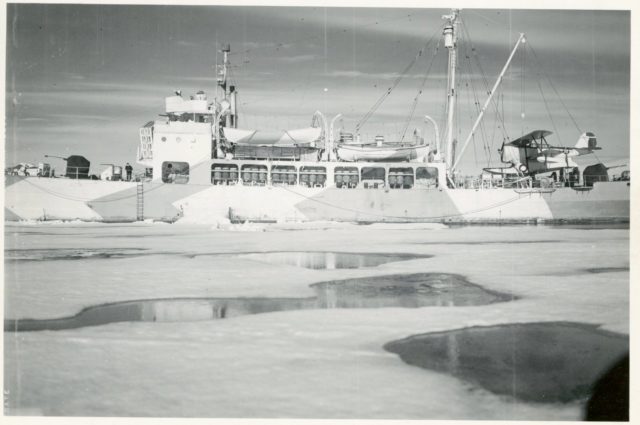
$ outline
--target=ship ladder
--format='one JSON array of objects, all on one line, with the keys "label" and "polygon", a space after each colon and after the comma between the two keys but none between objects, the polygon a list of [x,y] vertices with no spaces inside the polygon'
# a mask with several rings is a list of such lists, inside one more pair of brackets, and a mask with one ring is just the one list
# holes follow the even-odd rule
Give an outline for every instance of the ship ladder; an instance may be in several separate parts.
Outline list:
[{"label": "ship ladder", "polygon": [[137,182],[136,203],[136,215],[137,221],[144,221],[144,188],[143,181],[141,180]]}]

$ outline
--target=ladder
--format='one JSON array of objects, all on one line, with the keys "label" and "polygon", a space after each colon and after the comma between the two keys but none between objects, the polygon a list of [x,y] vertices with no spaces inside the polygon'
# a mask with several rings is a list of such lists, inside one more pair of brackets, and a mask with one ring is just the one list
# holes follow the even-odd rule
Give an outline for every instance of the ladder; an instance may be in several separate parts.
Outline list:
[{"label": "ladder", "polygon": [[142,179],[137,182],[136,203],[136,215],[137,221],[144,221],[144,187]]}]

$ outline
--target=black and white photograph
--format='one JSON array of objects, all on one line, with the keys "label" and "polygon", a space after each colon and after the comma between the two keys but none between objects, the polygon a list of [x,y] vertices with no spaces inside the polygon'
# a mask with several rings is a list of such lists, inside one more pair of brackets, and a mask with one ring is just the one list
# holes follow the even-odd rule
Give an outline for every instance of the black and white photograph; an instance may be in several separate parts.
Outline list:
[{"label": "black and white photograph", "polygon": [[630,421],[630,349],[632,266],[638,259],[632,236],[631,175],[638,84],[631,71],[638,40],[632,29],[632,2],[438,3],[376,1],[365,4],[303,1],[257,4],[225,3],[4,3],[4,268],[3,415],[14,420],[23,417],[334,420]]}]

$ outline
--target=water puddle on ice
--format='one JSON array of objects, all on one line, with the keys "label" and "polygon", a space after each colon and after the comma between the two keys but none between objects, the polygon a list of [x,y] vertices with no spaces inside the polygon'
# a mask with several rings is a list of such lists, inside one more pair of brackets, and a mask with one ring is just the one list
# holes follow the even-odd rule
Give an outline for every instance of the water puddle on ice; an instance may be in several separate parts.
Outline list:
[{"label": "water puddle on ice", "polygon": [[628,272],[630,271],[629,267],[602,267],[598,268],[590,268],[586,269],[587,272],[596,274],[601,273],[623,272]]},{"label": "water puddle on ice", "polygon": [[304,252],[300,251],[280,252],[267,252],[263,253],[247,252],[234,254],[224,253],[195,253],[154,251],[144,248],[81,248],[16,249],[5,249],[5,261],[13,262],[73,260],[94,259],[119,259],[149,255],[164,255],[183,256],[191,259],[203,256],[228,257],[228,256],[278,265],[288,265],[311,269],[351,269],[377,266],[386,263],[418,259],[431,258],[432,255],[386,253],[357,253],[335,252]]},{"label": "water puddle on ice", "polygon": [[438,273],[419,273],[403,275],[386,275],[363,278],[357,278],[317,283],[310,286],[315,289],[322,308],[369,308],[392,307],[414,308],[430,306],[460,306],[483,305],[516,299],[512,295],[491,291],[469,282],[461,275]]},{"label": "water puddle on ice", "polygon": [[316,293],[316,297],[302,298],[190,298],[128,301],[88,307],[73,317],[39,320],[31,319],[5,320],[5,331],[29,331],[70,329],[127,321],[170,322],[213,320],[253,314],[293,310],[342,308],[346,309],[395,307],[412,308],[431,306],[445,306],[482,305],[515,299],[510,295],[486,290],[479,286],[471,283],[459,275],[432,273],[390,275],[315,283],[311,286]]},{"label": "water puddle on ice", "polygon": [[21,262],[24,261],[45,261],[68,260],[101,259],[115,259],[141,256],[146,249],[141,248],[53,248],[51,249],[9,249],[5,250],[5,261]]},{"label": "water puddle on ice", "polygon": [[388,351],[398,354],[403,361],[414,366],[450,374],[500,395],[509,395],[525,401],[542,402],[566,402],[585,399],[590,395],[593,385],[602,374],[629,350],[629,337],[599,330],[593,325],[562,322],[514,324],[486,327],[476,327],[414,336],[386,344],[384,348]]},{"label": "water puddle on ice", "polygon": [[312,252],[292,251],[290,252],[281,252],[251,253],[239,255],[238,258],[264,262],[277,265],[287,265],[311,269],[351,269],[367,267],[374,267],[383,264],[393,262],[433,257],[429,255],[402,254],[386,253],[359,253],[337,252]]},{"label": "water puddle on ice", "polygon": [[502,244],[509,245],[532,244],[543,244],[560,243],[564,241],[558,240],[485,240],[483,241],[447,241],[425,242],[418,242],[415,244],[426,245],[485,245]]}]

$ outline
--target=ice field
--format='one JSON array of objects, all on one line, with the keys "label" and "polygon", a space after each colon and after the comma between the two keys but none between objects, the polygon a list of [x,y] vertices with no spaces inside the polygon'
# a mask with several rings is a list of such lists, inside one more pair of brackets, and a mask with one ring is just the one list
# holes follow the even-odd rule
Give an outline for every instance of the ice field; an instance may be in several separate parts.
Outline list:
[{"label": "ice field", "polygon": [[[606,362],[628,346],[629,322],[629,229],[624,227],[542,226],[353,225],[336,223],[215,226],[172,224],[22,223],[5,225],[5,388],[8,392],[6,415],[211,417],[218,418],[434,419],[582,420],[585,398],[565,393],[544,401],[522,398],[516,390],[501,393],[471,377],[409,364],[384,346],[411,336],[511,324],[548,323],[556,329],[594,329],[616,342],[601,344],[587,335],[563,344],[562,331],[543,339],[531,345],[547,356],[538,369],[556,369],[561,377],[572,363],[591,360],[576,343],[592,344]],[[432,352],[459,366],[469,359],[468,349],[480,350],[475,341],[446,339],[442,349]],[[514,366],[510,377],[545,381],[549,377],[535,377],[536,369],[520,370]],[[500,353],[494,352],[471,366],[480,370]],[[20,326],[35,326],[38,330],[14,332]]]}]

